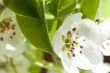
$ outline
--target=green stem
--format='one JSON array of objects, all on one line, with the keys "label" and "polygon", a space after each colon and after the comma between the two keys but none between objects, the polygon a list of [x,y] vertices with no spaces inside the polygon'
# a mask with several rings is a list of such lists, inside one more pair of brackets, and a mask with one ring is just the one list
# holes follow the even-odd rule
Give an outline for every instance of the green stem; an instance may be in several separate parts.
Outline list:
[{"label": "green stem", "polygon": [[60,71],[64,70],[63,69],[62,67],[51,62],[43,61],[36,61],[35,64],[36,65],[40,67],[42,67],[48,69]]},{"label": "green stem", "polygon": [[14,73],[18,73],[15,65],[14,64],[13,60],[14,59],[10,58],[10,62],[11,66],[13,69]]}]

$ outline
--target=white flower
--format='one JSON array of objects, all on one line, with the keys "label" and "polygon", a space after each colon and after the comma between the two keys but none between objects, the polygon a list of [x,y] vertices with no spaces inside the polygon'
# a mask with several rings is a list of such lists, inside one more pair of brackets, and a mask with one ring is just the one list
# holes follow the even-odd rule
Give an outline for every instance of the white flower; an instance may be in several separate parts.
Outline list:
[{"label": "white flower", "polygon": [[82,15],[81,13],[74,13],[76,14],[72,14],[68,16],[68,17],[64,19],[62,26],[59,28],[55,34],[54,38],[53,39],[53,46],[54,50],[56,53],[60,58],[63,66],[65,70],[69,73],[79,73],[78,67],[79,68],[87,70],[90,69],[95,65],[99,63],[101,60],[102,62],[102,56],[99,51],[99,49],[97,49],[100,44],[101,43],[103,39],[102,34],[99,28],[96,23],[88,19],[81,19]]},{"label": "white flower", "polygon": [[25,39],[20,30],[17,23],[15,16],[16,15],[9,10],[7,8],[0,17],[0,57],[2,57],[6,55],[7,56],[12,57],[21,53],[22,53],[25,48]]},{"label": "white flower", "polygon": [[108,56],[110,56],[110,20],[107,20],[99,24],[99,28],[100,26],[102,33],[103,31],[104,39],[106,41],[104,41],[100,47],[101,48],[99,48],[103,55]]},{"label": "white flower", "polygon": [[97,65],[96,66],[92,71],[92,73],[110,73],[110,64],[101,62]]}]

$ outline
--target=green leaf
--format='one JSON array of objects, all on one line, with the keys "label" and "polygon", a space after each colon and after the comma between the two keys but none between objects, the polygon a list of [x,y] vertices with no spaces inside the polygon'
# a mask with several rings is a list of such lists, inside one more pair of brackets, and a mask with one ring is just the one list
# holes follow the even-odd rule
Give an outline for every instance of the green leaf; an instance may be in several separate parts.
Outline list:
[{"label": "green leaf", "polygon": [[37,66],[32,64],[29,69],[29,73],[40,73],[41,69],[41,67]]},{"label": "green leaf", "polygon": [[98,12],[98,19],[105,20],[110,18],[110,0],[100,0],[100,4]]},{"label": "green leaf", "polygon": [[57,29],[58,23],[57,25],[58,21],[54,21],[51,27],[51,31],[49,33],[50,40],[52,40],[53,37],[55,32]]},{"label": "green leaf", "polygon": [[63,17],[67,15],[73,11],[74,11],[75,6],[76,4],[76,0],[47,0],[46,3],[46,9],[56,17]]},{"label": "green leaf", "polygon": [[40,48],[50,53],[53,53],[52,47],[48,37],[47,34],[48,34],[46,28],[47,27],[43,25],[41,20],[39,20],[39,19],[26,16],[24,16],[16,15],[16,17],[18,21],[20,27],[22,31],[25,36],[35,47]]},{"label": "green leaf", "polygon": [[94,20],[96,16],[99,5],[100,0],[83,0],[85,1],[81,0],[81,2],[83,2],[81,5],[81,12],[83,13],[83,17],[86,18],[88,18]]},{"label": "green leaf", "polygon": [[39,17],[37,9],[37,1],[35,0],[3,0],[5,5],[10,9],[16,13],[23,15],[35,17],[39,18]]}]

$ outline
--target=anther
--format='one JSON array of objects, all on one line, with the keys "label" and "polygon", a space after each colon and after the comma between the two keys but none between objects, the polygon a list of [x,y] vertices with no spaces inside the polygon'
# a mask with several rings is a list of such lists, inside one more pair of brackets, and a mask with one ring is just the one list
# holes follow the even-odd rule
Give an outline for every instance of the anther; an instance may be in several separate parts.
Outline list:
[{"label": "anther", "polygon": [[74,39],[73,43],[77,45],[78,43],[78,41],[77,43]]},{"label": "anther", "polygon": [[65,46],[66,48],[70,48],[72,46],[68,43],[66,43]]},{"label": "anther", "polygon": [[74,47],[74,43],[72,43],[72,47]]},{"label": "anther", "polygon": [[10,36],[10,39],[13,39],[13,36]]},{"label": "anther", "polygon": [[72,49],[68,51],[72,52],[70,53],[73,53],[73,50]]},{"label": "anther", "polygon": [[71,35],[71,31],[68,31],[67,34],[68,36]]},{"label": "anther", "polygon": [[75,48],[73,47],[70,49],[75,50]]},{"label": "anther", "polygon": [[73,28],[72,31],[75,32],[76,30],[76,28]]},{"label": "anther", "polygon": [[16,32],[11,33],[15,36],[16,34]]},{"label": "anther", "polygon": [[75,57],[75,54],[73,52],[72,56]]},{"label": "anther", "polygon": [[0,37],[0,41],[3,41],[4,40],[3,37]]},{"label": "anther", "polygon": [[95,22],[99,22],[100,20],[101,19],[96,19]]},{"label": "anther", "polygon": [[84,46],[80,45],[80,48],[84,48]]},{"label": "anther", "polygon": [[82,51],[79,52],[82,54]]},{"label": "anther", "polygon": [[15,30],[16,25],[13,25],[12,29]]},{"label": "anther", "polygon": [[69,37],[68,39],[67,37],[65,40],[65,43],[69,43],[70,41]]}]

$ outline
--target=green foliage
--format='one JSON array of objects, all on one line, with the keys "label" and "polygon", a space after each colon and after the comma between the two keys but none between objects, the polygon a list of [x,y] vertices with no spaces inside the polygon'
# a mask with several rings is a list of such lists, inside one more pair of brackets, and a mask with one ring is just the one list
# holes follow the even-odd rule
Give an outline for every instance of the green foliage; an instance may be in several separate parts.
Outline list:
[{"label": "green foliage", "polygon": [[63,17],[69,14],[74,10],[76,2],[76,0],[47,0],[46,3],[46,9],[56,17]]},{"label": "green foliage", "polygon": [[43,24],[42,26],[42,21],[36,18],[29,17],[27,16],[23,16],[17,15],[16,17],[18,21],[20,27],[23,33],[26,37],[27,39],[28,37],[28,39],[32,44],[38,48],[40,48],[48,52],[49,50],[49,52],[53,52],[52,49],[51,45],[50,44],[49,40],[46,35],[47,35],[46,29],[45,31]]},{"label": "green foliage", "polygon": [[97,18],[102,20],[109,19],[110,17],[110,0],[100,0],[100,5],[98,11],[98,17]]},{"label": "green foliage", "polygon": [[81,4],[81,12],[83,13],[83,17],[86,18],[88,18],[94,20],[96,16],[99,5],[100,0],[79,0],[79,1]]},{"label": "green foliage", "polygon": [[[35,12],[33,11],[31,6],[29,4],[27,0],[3,0],[6,6],[15,12],[18,13],[22,15],[35,16]],[[32,0],[30,0],[30,1],[31,1]]]}]

